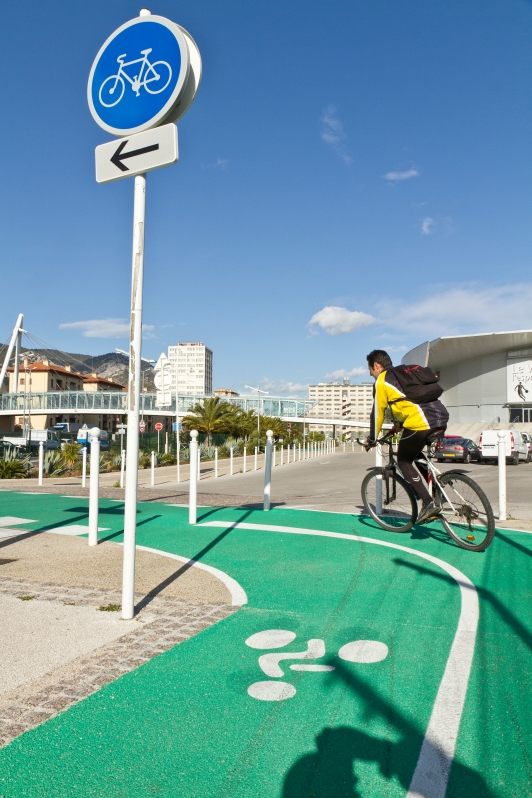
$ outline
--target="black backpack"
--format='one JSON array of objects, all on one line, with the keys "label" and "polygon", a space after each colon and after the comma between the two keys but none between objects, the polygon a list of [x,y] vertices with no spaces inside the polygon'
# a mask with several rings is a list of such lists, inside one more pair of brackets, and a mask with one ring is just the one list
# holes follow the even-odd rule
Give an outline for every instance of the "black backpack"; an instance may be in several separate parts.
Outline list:
[{"label": "black backpack", "polygon": [[[444,391],[439,383],[439,376],[430,368],[417,365],[401,365],[388,369],[395,374],[402,390],[408,400],[416,404],[432,402],[438,399]],[[398,399],[393,401],[389,404],[402,400]]]}]

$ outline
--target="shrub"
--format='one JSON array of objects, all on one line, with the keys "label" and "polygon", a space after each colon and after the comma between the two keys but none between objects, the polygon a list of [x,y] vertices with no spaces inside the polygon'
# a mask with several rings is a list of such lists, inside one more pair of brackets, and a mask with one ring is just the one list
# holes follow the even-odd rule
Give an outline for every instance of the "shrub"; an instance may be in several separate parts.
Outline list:
[{"label": "shrub", "polygon": [[12,459],[14,460],[0,460],[0,479],[16,479],[25,478],[27,475],[27,470],[22,461]]},{"label": "shrub", "polygon": [[58,477],[64,474],[67,469],[62,453],[58,451],[49,451],[44,454],[43,463],[43,472],[47,474],[51,477]]},{"label": "shrub", "polygon": [[72,470],[77,463],[80,457],[81,450],[82,446],[74,442],[68,442],[63,445],[61,452],[64,461],[69,468]]},{"label": "shrub", "polygon": [[146,469],[150,467],[151,465],[151,457],[148,453],[142,452],[139,457],[139,467],[142,468]]},{"label": "shrub", "polygon": [[177,463],[176,458],[174,455],[170,454],[163,454],[161,458],[161,462],[166,465],[172,465]]}]

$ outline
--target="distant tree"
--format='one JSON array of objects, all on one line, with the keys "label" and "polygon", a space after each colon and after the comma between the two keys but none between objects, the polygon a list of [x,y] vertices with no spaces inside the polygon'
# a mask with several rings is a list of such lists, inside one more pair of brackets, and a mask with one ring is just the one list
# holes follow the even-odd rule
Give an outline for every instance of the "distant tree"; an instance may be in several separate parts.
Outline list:
[{"label": "distant tree", "polygon": [[182,419],[183,428],[188,431],[195,430],[203,434],[208,434],[208,444],[212,445],[212,435],[215,433],[231,432],[231,426],[234,422],[235,409],[233,405],[217,396],[215,397],[205,398],[202,403],[197,403],[189,414]]}]

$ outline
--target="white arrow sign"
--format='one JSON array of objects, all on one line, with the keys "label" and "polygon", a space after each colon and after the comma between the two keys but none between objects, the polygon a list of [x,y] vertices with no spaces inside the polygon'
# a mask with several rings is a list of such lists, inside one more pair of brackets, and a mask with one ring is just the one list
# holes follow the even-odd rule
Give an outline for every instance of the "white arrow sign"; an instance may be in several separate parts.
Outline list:
[{"label": "white arrow sign", "polygon": [[173,123],[157,128],[120,139],[98,146],[95,151],[96,173],[96,179],[98,183],[104,183],[143,173],[178,162],[178,149],[177,128]]},{"label": "white arrow sign", "polygon": [[157,390],[156,402],[156,406],[167,406],[171,404],[171,394],[170,390],[172,382],[172,365],[165,354],[162,352],[154,368],[154,383]]}]

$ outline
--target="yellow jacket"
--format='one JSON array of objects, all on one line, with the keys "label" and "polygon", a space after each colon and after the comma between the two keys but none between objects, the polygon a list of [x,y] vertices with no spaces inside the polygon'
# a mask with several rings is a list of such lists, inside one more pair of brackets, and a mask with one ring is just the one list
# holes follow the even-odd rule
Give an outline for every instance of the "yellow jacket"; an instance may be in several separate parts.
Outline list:
[{"label": "yellow jacket", "polygon": [[393,370],[385,370],[379,375],[374,386],[374,402],[371,417],[370,437],[374,440],[378,439],[383,423],[385,410],[390,404],[394,419],[407,429],[414,431],[421,431],[430,429],[445,428],[449,419],[449,415],[444,405],[438,400],[430,402],[417,404],[408,400],[405,395]]}]

